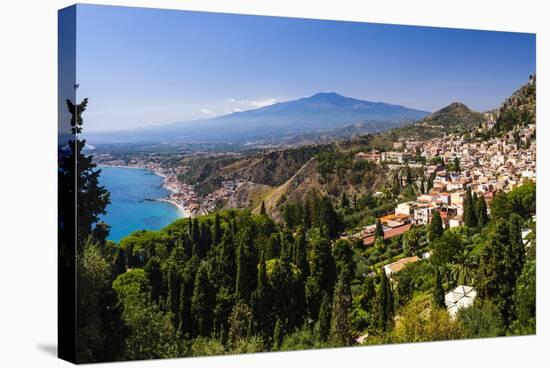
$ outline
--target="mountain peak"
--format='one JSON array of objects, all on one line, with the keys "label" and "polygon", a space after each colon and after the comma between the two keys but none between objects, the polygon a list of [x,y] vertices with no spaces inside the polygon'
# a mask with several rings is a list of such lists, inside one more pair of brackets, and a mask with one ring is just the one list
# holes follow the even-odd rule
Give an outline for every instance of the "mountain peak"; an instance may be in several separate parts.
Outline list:
[{"label": "mountain peak", "polygon": [[450,104],[424,118],[421,122],[427,123],[431,125],[454,126],[469,126],[477,124],[483,119],[481,114],[470,109],[463,102],[454,102]]},{"label": "mountain peak", "polygon": [[335,92],[318,92],[311,96],[310,98],[314,98],[329,97],[336,97],[345,98],[345,96],[343,96]]}]

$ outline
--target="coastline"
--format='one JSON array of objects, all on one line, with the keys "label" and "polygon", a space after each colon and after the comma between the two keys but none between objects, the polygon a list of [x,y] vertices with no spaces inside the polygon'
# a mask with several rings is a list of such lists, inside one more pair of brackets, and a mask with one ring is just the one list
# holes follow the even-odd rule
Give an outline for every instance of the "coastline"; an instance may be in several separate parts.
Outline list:
[{"label": "coastline", "polygon": [[[97,164],[98,167],[105,167],[120,168],[145,170],[150,172],[164,179],[162,187],[167,190],[174,194],[180,193],[174,188],[170,187],[167,183],[167,176],[161,173],[156,171],[149,168],[136,166],[120,165],[101,164]],[[189,210],[184,206],[169,198],[156,198],[150,199],[158,202],[168,203],[176,207],[182,215],[181,218],[185,218],[192,217]]]}]

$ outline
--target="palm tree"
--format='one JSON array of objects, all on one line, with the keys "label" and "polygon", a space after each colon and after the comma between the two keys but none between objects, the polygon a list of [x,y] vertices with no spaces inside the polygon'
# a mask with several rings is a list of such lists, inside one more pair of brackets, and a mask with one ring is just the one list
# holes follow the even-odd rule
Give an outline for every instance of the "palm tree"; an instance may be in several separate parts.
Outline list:
[{"label": "palm tree", "polygon": [[466,249],[460,254],[456,258],[455,262],[451,266],[451,280],[457,285],[473,285],[475,278],[475,270],[477,267],[477,263],[471,255],[471,249]]}]

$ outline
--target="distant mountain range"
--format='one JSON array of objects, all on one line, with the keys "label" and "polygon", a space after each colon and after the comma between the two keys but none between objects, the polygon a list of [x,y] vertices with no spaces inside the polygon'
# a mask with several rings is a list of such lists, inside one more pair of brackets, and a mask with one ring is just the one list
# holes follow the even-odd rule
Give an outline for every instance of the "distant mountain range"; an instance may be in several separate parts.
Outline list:
[{"label": "distant mountain range", "polygon": [[421,119],[427,116],[429,112],[381,102],[373,102],[355,99],[332,92],[328,93],[318,93],[308,97],[275,104],[257,109],[234,113],[210,119],[174,123],[124,131],[88,133],[86,137],[91,143],[176,142],[207,142],[259,143],[272,141],[276,139],[306,134],[322,134],[326,132],[336,133],[339,128],[348,128],[353,124],[361,124],[364,133],[375,133],[401,126]]}]

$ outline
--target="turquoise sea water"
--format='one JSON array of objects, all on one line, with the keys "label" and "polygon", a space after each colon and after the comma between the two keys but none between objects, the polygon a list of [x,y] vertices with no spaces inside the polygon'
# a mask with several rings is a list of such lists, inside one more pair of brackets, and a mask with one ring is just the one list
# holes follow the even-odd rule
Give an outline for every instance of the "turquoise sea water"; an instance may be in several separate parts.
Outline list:
[{"label": "turquoise sea water", "polygon": [[169,191],[163,187],[163,178],[147,170],[141,169],[100,166],[101,170],[100,179],[100,184],[105,186],[111,192],[111,203],[107,208],[107,214],[101,218],[112,227],[108,239],[118,242],[122,238],[137,230],[145,229],[150,230],[159,230],[182,216],[181,212],[172,204],[154,201],[147,201],[146,199],[162,198],[168,195]]}]

